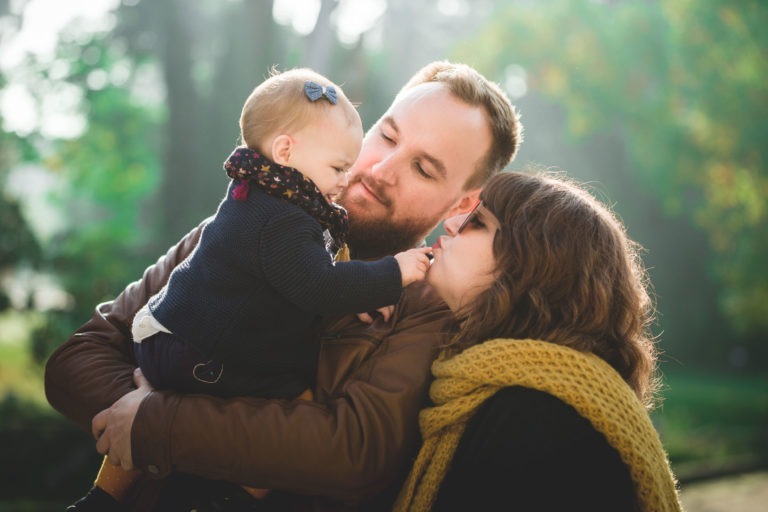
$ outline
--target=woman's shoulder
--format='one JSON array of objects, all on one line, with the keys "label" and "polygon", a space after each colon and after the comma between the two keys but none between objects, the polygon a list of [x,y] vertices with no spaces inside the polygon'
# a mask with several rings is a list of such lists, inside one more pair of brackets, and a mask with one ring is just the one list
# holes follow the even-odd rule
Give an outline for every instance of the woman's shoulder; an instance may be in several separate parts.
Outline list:
[{"label": "woman's shoulder", "polygon": [[537,457],[537,461],[569,465],[592,471],[602,471],[608,467],[615,469],[625,467],[617,451],[610,446],[604,435],[594,428],[590,421],[579,414],[572,406],[545,392],[520,386],[511,386],[500,390],[483,404],[468,424],[466,434],[469,441],[482,437],[496,439],[500,454],[516,452],[531,457]]},{"label": "woman's shoulder", "polygon": [[[485,418],[498,421],[511,422],[514,427],[525,433],[535,425],[539,427],[540,420],[557,419],[565,421],[581,430],[594,430],[586,419],[580,416],[573,407],[547,392],[521,386],[510,386],[501,389],[487,400],[480,408],[476,416],[476,421],[480,421]],[[559,425],[550,425],[544,430],[562,430]],[[532,434],[543,434],[542,429],[536,428]]]},{"label": "woman's shoulder", "polygon": [[514,449],[518,451],[535,452],[554,458],[561,459],[576,456],[584,452],[595,454],[593,449],[613,451],[618,459],[618,455],[608,444],[604,436],[595,429],[587,419],[583,417],[571,406],[559,399],[545,392],[520,386],[511,386],[500,390],[483,404],[468,424],[465,435],[469,443],[477,435],[497,440],[499,448]]},{"label": "woman's shoulder", "polygon": [[505,500],[524,509],[529,505],[538,510],[582,509],[597,510],[632,510],[635,499],[632,481],[627,467],[602,435],[572,407],[559,399],[544,392],[519,386],[502,388],[481,406],[468,423],[440,491],[438,500],[443,504],[451,502],[457,504],[479,493]]}]

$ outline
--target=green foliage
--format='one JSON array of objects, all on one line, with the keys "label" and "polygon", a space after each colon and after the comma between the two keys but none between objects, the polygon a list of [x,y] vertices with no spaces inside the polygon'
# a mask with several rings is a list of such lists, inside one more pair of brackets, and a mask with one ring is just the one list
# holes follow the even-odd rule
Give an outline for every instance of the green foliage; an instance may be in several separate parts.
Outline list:
[{"label": "green foliage", "polygon": [[42,367],[50,354],[64,341],[68,339],[72,334],[84,321],[86,317],[80,317],[68,311],[53,310],[46,313],[38,325],[33,330],[28,344],[31,358],[34,363]]},{"label": "green foliage", "polygon": [[[160,177],[157,141],[158,123],[155,115],[132,100],[128,88],[109,85],[99,90],[89,90],[86,96],[88,120],[87,130],[77,139],[59,142],[57,152],[45,162],[50,170],[64,177],[65,184],[53,199],[67,215],[68,229],[49,247],[52,264],[65,287],[83,307],[89,308],[98,302],[110,298],[138,275],[147,262],[141,252],[151,240],[151,230],[147,225],[152,218],[141,217],[147,211],[148,199],[157,187]],[[99,48],[100,59],[94,65],[109,67],[109,49],[94,43],[88,48]],[[71,79],[77,82],[90,71],[77,64]]]},{"label": "green foliage", "polygon": [[[64,43],[58,48],[60,62],[70,71],[65,80],[83,91],[82,110],[88,117],[84,133],[74,139],[49,141],[41,163],[60,185],[49,199],[65,220],[65,227],[45,245],[45,269],[53,274],[72,300],[66,311],[52,311],[33,334],[31,344],[36,361],[42,362],[53,348],[69,337],[76,327],[89,317],[95,304],[112,298],[131,281],[139,277],[151,258],[153,233],[151,198],[160,180],[158,135],[160,123],[158,113],[133,99],[130,83],[115,84],[108,80],[94,88],[93,73],[110,74],[116,66],[133,66],[120,51],[112,48],[108,39],[95,37],[87,44]],[[48,79],[45,72],[41,76],[41,83]]]},{"label": "green foliage", "polygon": [[36,238],[28,226],[21,212],[20,206],[17,200],[2,194],[0,198],[0,269],[6,269],[22,262],[35,263],[39,261],[41,254],[40,246]]},{"label": "green foliage", "polygon": [[[39,262],[41,255],[41,246],[23,216],[19,201],[5,193],[0,192],[0,270],[6,270],[11,267],[22,263],[35,264]],[[17,157],[23,155],[26,145],[23,140],[13,135],[0,132],[0,175],[0,183],[5,181],[6,175]]]},{"label": "green foliage", "polygon": [[767,32],[763,29],[768,20],[768,4],[755,0],[735,3],[724,0],[709,1],[705,7],[691,0],[601,2],[560,0],[547,2],[505,4],[476,38],[461,45],[456,58],[468,58],[477,47],[483,48],[482,55],[472,54],[480,69],[490,75],[503,77],[508,63],[521,64],[529,74],[529,86],[563,105],[567,109],[569,134],[576,140],[611,131],[620,136],[629,160],[645,187],[659,197],[669,213],[686,215],[707,232],[712,253],[711,270],[724,290],[720,307],[742,334],[768,333],[768,269],[763,264],[768,255],[765,232],[768,225],[768,147],[763,143],[768,133],[768,89]]},{"label": "green foliage", "polygon": [[[0,273],[8,271],[21,266],[36,266],[41,262],[42,250],[40,244],[24,216],[19,201],[8,194],[0,191]],[[12,134],[0,132],[0,184],[4,184],[8,172],[19,156],[34,154],[29,145],[22,139]],[[0,287],[0,312],[4,311],[11,306],[10,298],[4,290]],[[0,87],[5,83],[0,73]]]},{"label": "green foliage", "polygon": [[765,435],[765,429],[768,424],[768,379],[755,375],[722,375],[678,371],[665,374],[664,406],[654,412],[653,417],[674,467],[680,473],[694,471],[703,465],[716,467],[736,460],[746,462],[763,462],[768,459],[768,439]]},{"label": "green foliage", "polygon": [[[28,310],[23,312],[12,310],[0,314],[0,401],[7,396],[13,396],[25,404],[40,406],[47,406],[43,388],[43,376],[41,367],[33,361],[32,355],[28,349],[29,343],[29,332],[39,324],[42,315],[36,312]],[[4,420],[12,421],[10,417],[4,416],[0,423],[1,427]]]},{"label": "green foliage", "polygon": [[59,239],[54,260],[57,273],[63,277],[67,290],[91,305],[109,295],[138,275],[135,259],[131,257],[137,249],[147,245],[149,234],[141,216],[145,209],[147,199],[157,185],[159,177],[157,158],[152,141],[153,123],[141,109],[131,104],[125,91],[111,88],[92,95],[88,130],[79,139],[62,143],[56,165],[66,176],[66,185],[57,198],[71,222],[71,229]]}]

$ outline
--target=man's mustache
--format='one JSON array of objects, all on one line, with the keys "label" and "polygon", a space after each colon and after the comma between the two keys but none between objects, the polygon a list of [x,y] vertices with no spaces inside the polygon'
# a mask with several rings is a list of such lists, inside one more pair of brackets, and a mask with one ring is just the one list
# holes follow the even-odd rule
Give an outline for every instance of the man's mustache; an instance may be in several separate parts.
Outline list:
[{"label": "man's mustache", "polygon": [[357,183],[361,183],[369,189],[379,200],[385,207],[389,207],[391,205],[391,201],[384,190],[382,186],[365,174],[364,174],[353,177],[349,180],[348,187]]}]

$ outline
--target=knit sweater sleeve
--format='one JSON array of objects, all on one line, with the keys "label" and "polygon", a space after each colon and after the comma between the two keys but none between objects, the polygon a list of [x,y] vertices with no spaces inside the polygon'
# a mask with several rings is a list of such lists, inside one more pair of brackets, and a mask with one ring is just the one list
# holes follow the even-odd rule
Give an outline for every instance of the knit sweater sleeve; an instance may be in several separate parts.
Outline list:
[{"label": "knit sweater sleeve", "polygon": [[460,441],[449,469],[439,489],[434,510],[449,511],[507,509],[549,511],[572,510],[608,511],[622,510],[629,511],[636,510],[636,500],[628,468],[623,464],[618,454],[594,428],[570,406],[550,395],[533,389],[516,386],[503,389],[485,402],[469,422]]},{"label": "knit sweater sleeve", "polygon": [[320,314],[354,313],[369,311],[398,302],[402,291],[400,269],[394,257],[390,256],[371,262],[353,261],[334,264],[325,248],[324,241],[319,223],[301,210],[292,208],[273,217],[264,225],[261,234],[258,253],[265,278],[281,295],[297,306],[307,311]]}]

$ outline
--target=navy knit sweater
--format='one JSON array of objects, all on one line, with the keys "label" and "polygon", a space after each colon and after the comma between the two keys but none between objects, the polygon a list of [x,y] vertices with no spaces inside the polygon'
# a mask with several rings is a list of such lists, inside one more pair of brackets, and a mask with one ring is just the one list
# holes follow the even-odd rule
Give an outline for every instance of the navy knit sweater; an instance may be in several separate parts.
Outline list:
[{"label": "navy knit sweater", "polygon": [[320,224],[300,207],[271,196],[253,186],[246,201],[233,200],[232,191],[239,181],[233,180],[214,217],[205,227],[195,251],[174,269],[166,286],[148,302],[153,316],[174,334],[207,357],[215,358],[250,372],[311,374],[314,357],[311,329],[318,315],[371,311],[398,302],[402,290],[399,266],[392,255],[373,262],[352,261],[334,264],[326,248]]}]

